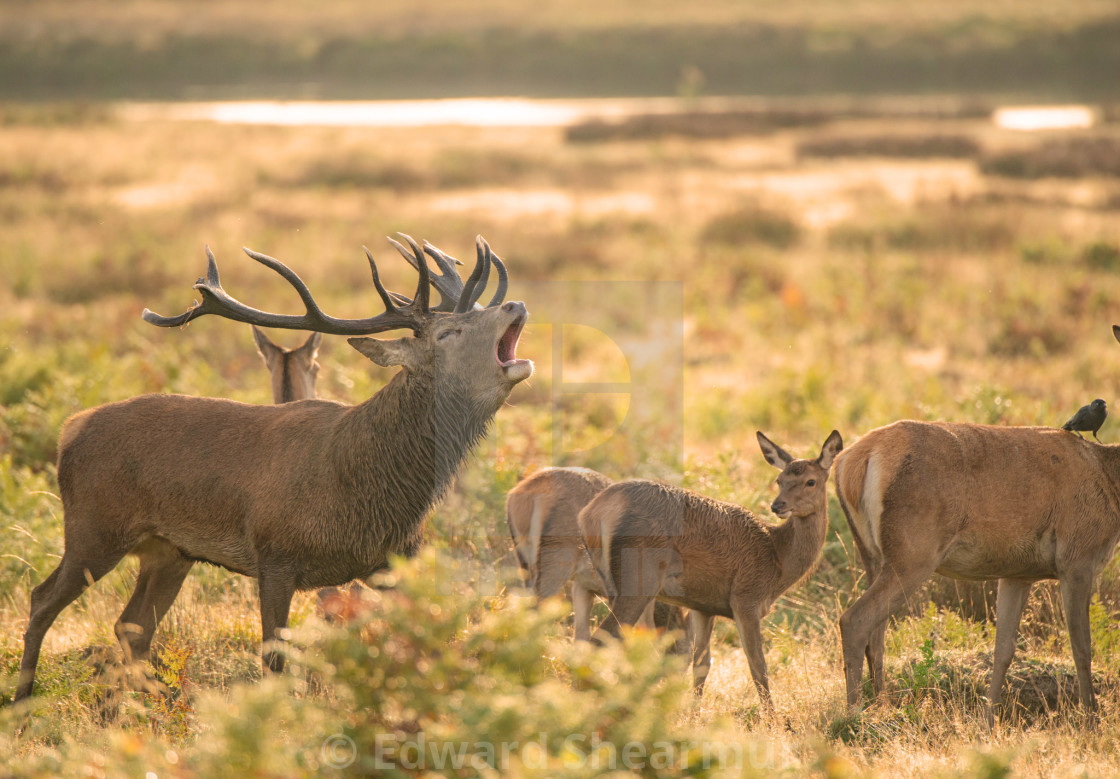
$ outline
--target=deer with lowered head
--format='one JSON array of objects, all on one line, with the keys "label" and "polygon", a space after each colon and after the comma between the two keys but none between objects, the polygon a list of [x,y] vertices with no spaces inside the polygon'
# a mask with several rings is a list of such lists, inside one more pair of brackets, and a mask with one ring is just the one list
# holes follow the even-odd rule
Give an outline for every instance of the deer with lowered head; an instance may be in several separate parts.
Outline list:
[{"label": "deer with lowered head", "polygon": [[[523,479],[507,494],[507,522],[519,564],[526,575],[528,585],[540,599],[554,597],[570,580],[575,639],[591,640],[591,608],[596,595],[606,596],[602,583],[585,551],[578,521],[579,512],[602,490],[614,483],[611,479],[591,469],[578,467],[552,467],[539,470]],[[664,604],[651,602],[642,616],[641,623],[648,628],[665,627],[683,631],[674,651],[681,653],[687,652],[686,622],[681,610]]]},{"label": "deer with lowered head", "polygon": [[767,711],[772,708],[761,636],[761,621],[778,597],[808,575],[821,553],[828,528],[826,485],[833,460],[843,447],[841,436],[833,430],[816,459],[796,459],[759,432],[757,439],[766,461],[782,471],[776,480],[780,490],[770,509],[784,521],[776,527],[762,523],[747,509],[662,483],[640,480],[622,481],[603,491],[580,513],[579,520],[587,550],[610,595],[611,613],[598,630],[617,637],[620,624],[633,624],[652,597],[689,608],[693,640],[693,681],[700,694],[711,666],[710,641],[713,617],[722,616],[734,619],[759,697]]},{"label": "deer with lowered head", "polygon": [[966,423],[902,421],[871,431],[841,455],[836,464],[836,490],[867,574],[868,588],[840,617],[848,707],[857,711],[861,702],[861,685],[865,658],[875,694],[884,692],[883,653],[887,619],[935,572],[955,579],[998,580],[995,649],[989,691],[989,722],[1000,707],[1005,674],[1013,658],[1019,622],[1033,584],[1042,579],[1058,579],[1078,679],[1080,704],[1090,711],[1097,709],[1092,683],[1089,608],[1095,578],[1111,556],[1120,536],[1120,447],[1095,444],[1066,431],[1042,427],[1005,427]]},{"label": "deer with lowered head", "polygon": [[[208,562],[258,579],[266,669],[281,670],[284,660],[274,643],[286,626],[294,591],[342,584],[386,567],[390,554],[411,555],[419,548],[425,519],[516,384],[532,375],[532,363],[516,357],[516,345],[528,314],[522,302],[503,302],[508,279],[502,262],[479,236],[476,265],[465,285],[447,254],[404,236],[411,250],[392,242],[420,275],[413,299],[386,290],[367,249],[373,284],[386,311],[365,319],[340,319],[324,314],[299,276],[277,260],[251,251],[250,256],[278,273],[296,289],[305,307],[304,315],[273,315],[240,303],[221,289],[215,259],[208,249],[208,274],[195,285],[203,301],[179,316],[163,317],[144,310],[146,322],[175,328],[208,313],[256,325],[355,336],[404,329],[412,334],[392,341],[352,336],[348,343],[376,364],[402,369],[370,399],[355,406],[318,399],[265,407],[212,398],[148,394],[75,414],[65,425],[60,437],[58,477],[64,509],[65,550],[59,566],[33,592],[16,700],[30,696],[43,637],[61,610],[131,553],[141,559],[136,588],[115,627],[128,656],[147,657],[156,625],[171,605],[193,563]],[[477,305],[493,267],[498,273],[498,289],[486,307]],[[429,284],[441,292],[440,304],[431,307]],[[429,256],[441,272],[429,270]]]}]

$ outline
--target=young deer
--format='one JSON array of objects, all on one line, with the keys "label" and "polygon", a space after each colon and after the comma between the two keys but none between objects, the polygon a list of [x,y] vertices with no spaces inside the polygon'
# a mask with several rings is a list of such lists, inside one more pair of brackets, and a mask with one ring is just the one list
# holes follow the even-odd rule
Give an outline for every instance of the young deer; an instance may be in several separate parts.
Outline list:
[{"label": "young deer", "polygon": [[[540,470],[520,481],[507,495],[507,522],[519,563],[527,575],[529,586],[540,599],[556,596],[570,580],[576,640],[591,640],[591,609],[595,595],[605,596],[603,586],[584,549],[578,519],[579,512],[602,490],[615,482],[592,469],[573,467],[554,467]],[[651,603],[640,620],[647,628],[662,627],[681,630],[681,638],[674,651],[687,652],[686,622],[681,609],[658,603]]]},{"label": "young deer", "polygon": [[869,432],[837,460],[836,490],[868,577],[869,587],[840,617],[848,706],[859,709],[865,656],[876,695],[884,690],[883,657],[886,619],[935,572],[963,580],[998,580],[996,638],[989,694],[989,720],[1000,705],[1005,674],[1013,657],[1019,621],[1033,583],[1041,579],[1058,579],[1078,677],[1080,702],[1088,711],[1097,708],[1092,686],[1089,605],[1095,577],[1110,558],[1120,535],[1120,446],[1102,446],[1053,428],[901,421]]},{"label": "young deer", "polygon": [[611,613],[599,630],[617,636],[620,624],[632,624],[653,597],[691,609],[693,640],[693,677],[697,692],[701,692],[712,662],[709,645],[713,616],[734,618],[760,699],[767,709],[772,708],[761,636],[761,620],[776,599],[808,574],[822,550],[828,526],[826,486],[830,467],[843,445],[839,432],[831,432],[816,460],[795,459],[759,432],[756,437],[767,462],[782,471],[778,478],[779,492],[770,509],[785,522],[776,526],[765,525],[746,509],[665,484],[638,480],[621,482],[601,492],[578,517],[589,554],[610,593]]},{"label": "young deer", "polygon": [[[286,624],[294,591],[347,583],[385,567],[391,554],[414,555],[422,539],[423,522],[516,384],[531,376],[532,364],[514,354],[528,312],[521,302],[502,303],[507,282],[504,266],[479,236],[476,266],[465,286],[448,255],[406,237],[412,252],[393,242],[420,275],[414,299],[385,290],[367,250],[373,282],[386,311],[368,319],[342,320],[324,314],[301,279],[281,262],[250,251],[250,256],[280,274],[298,291],[307,312],[302,315],[268,314],[235,301],[221,287],[212,253],[206,278],[195,284],[204,302],[173,318],[143,312],[149,323],[176,328],[205,313],[262,326],[354,335],[409,328],[413,335],[395,340],[351,338],[348,343],[379,365],[403,367],[384,388],[358,406],[318,400],[259,407],[222,399],[148,394],[88,410],[72,417],[61,432],[58,478],[65,514],[65,552],[57,569],[34,589],[16,700],[30,696],[43,637],[61,610],[130,553],[140,556],[138,584],[115,627],[128,656],[146,657],[155,627],[173,602],[192,564],[202,560],[258,579],[266,669],[280,670],[284,659],[271,646]],[[494,266],[499,288],[486,308],[476,306]],[[441,304],[429,307],[430,283],[441,293]],[[441,270],[431,273],[425,251]]]}]

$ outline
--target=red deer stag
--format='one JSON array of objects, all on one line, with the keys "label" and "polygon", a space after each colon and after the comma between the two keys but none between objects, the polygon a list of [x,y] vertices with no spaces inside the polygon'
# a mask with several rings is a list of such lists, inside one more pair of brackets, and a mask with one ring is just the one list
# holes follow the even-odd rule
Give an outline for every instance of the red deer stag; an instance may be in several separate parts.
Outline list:
[{"label": "red deer stag", "polygon": [[[515,349],[528,312],[522,302],[502,302],[507,284],[504,266],[479,236],[476,265],[465,286],[448,255],[406,237],[412,252],[393,242],[420,274],[414,300],[385,290],[367,249],[373,283],[386,311],[366,319],[344,320],[324,314],[299,276],[277,260],[250,251],[250,256],[278,273],[296,289],[307,311],[302,315],[276,315],[251,308],[230,297],[220,286],[216,263],[208,249],[208,274],[195,285],[204,300],[178,317],[162,317],[145,309],[144,320],[164,327],[180,326],[205,313],[262,326],[354,335],[408,328],[413,334],[393,341],[351,337],[348,343],[376,364],[403,368],[378,393],[357,407],[321,400],[259,407],[222,399],[161,395],[142,396],[88,410],[72,417],[61,432],[58,477],[64,508],[65,552],[57,569],[33,591],[16,699],[29,697],[43,637],[61,610],[131,552],[141,558],[137,586],[115,627],[128,656],[147,657],[154,629],[175,598],[192,564],[202,560],[258,579],[263,635],[263,662],[266,669],[282,670],[283,658],[272,644],[286,625],[294,591],[347,583],[384,567],[392,554],[413,555],[421,542],[423,522],[514,387],[533,373],[531,361],[516,358]],[[498,272],[498,290],[486,308],[476,306],[493,266]],[[439,306],[429,307],[430,283],[442,294]],[[430,273],[425,250],[441,271]]]},{"label": "red deer stag", "polygon": [[610,594],[611,613],[599,630],[617,636],[620,624],[632,624],[653,597],[691,609],[694,685],[700,694],[712,663],[709,646],[713,616],[734,618],[762,705],[772,708],[761,636],[761,620],[778,597],[808,574],[822,550],[828,526],[826,484],[833,460],[843,447],[841,436],[833,430],[815,460],[796,459],[758,432],[757,439],[767,462],[781,470],[777,480],[779,492],[770,509],[785,522],[776,526],[765,525],[746,509],[665,484],[640,480],[620,482],[600,493],[579,515],[587,549]]},{"label": "red deer stag", "polygon": [[840,617],[848,706],[858,711],[865,657],[876,695],[884,690],[883,658],[886,621],[934,572],[963,580],[998,580],[995,650],[989,693],[989,720],[1000,705],[1004,677],[1013,657],[1019,621],[1034,581],[1058,579],[1078,677],[1080,702],[1088,711],[1097,708],[1092,686],[1089,606],[1095,577],[1109,559],[1120,535],[1120,447],[1094,444],[1062,430],[1039,427],[1005,427],[963,423],[901,421],[869,432],[837,460],[836,490],[868,577],[869,587]]},{"label": "red deer stag", "polygon": [[[540,470],[520,481],[507,495],[507,522],[519,563],[527,576],[529,586],[540,599],[556,596],[570,580],[575,639],[591,640],[591,608],[596,595],[607,596],[585,550],[578,522],[578,514],[599,492],[615,482],[592,469],[573,467],[554,467]],[[681,630],[682,637],[673,651],[687,652],[686,624],[681,610],[661,603],[651,603],[642,617],[642,623],[648,627],[662,626]]]}]

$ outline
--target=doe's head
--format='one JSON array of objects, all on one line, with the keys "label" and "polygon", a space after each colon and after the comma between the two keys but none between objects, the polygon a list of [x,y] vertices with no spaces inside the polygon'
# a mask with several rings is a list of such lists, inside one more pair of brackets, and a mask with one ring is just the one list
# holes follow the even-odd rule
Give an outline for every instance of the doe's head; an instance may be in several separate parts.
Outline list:
[{"label": "doe's head", "polygon": [[768,463],[781,470],[777,480],[779,492],[770,509],[782,519],[814,515],[827,504],[826,486],[830,469],[836,457],[843,448],[842,438],[835,429],[827,438],[818,457],[812,460],[795,458],[770,440],[760,431],[756,433],[761,450]]}]

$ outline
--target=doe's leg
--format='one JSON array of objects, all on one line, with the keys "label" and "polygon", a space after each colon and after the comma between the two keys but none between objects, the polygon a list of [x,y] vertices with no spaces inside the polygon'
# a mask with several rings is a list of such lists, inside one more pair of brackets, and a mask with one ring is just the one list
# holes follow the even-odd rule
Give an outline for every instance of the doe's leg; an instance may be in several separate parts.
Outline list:
[{"label": "doe's leg", "polygon": [[988,696],[988,719],[989,727],[993,724],[996,713],[1001,707],[1005,676],[1015,654],[1017,634],[1022,614],[1028,599],[1033,582],[1014,579],[1000,579],[997,588],[996,623],[996,636],[993,657],[993,667]]},{"label": "doe's leg", "polygon": [[1079,682],[1079,700],[1085,711],[1096,714],[1097,703],[1092,684],[1091,664],[1092,660],[1091,634],[1089,620],[1089,608],[1092,591],[1092,576],[1083,574],[1070,574],[1060,579],[1060,587],[1065,615],[1069,632],[1071,647]]}]

